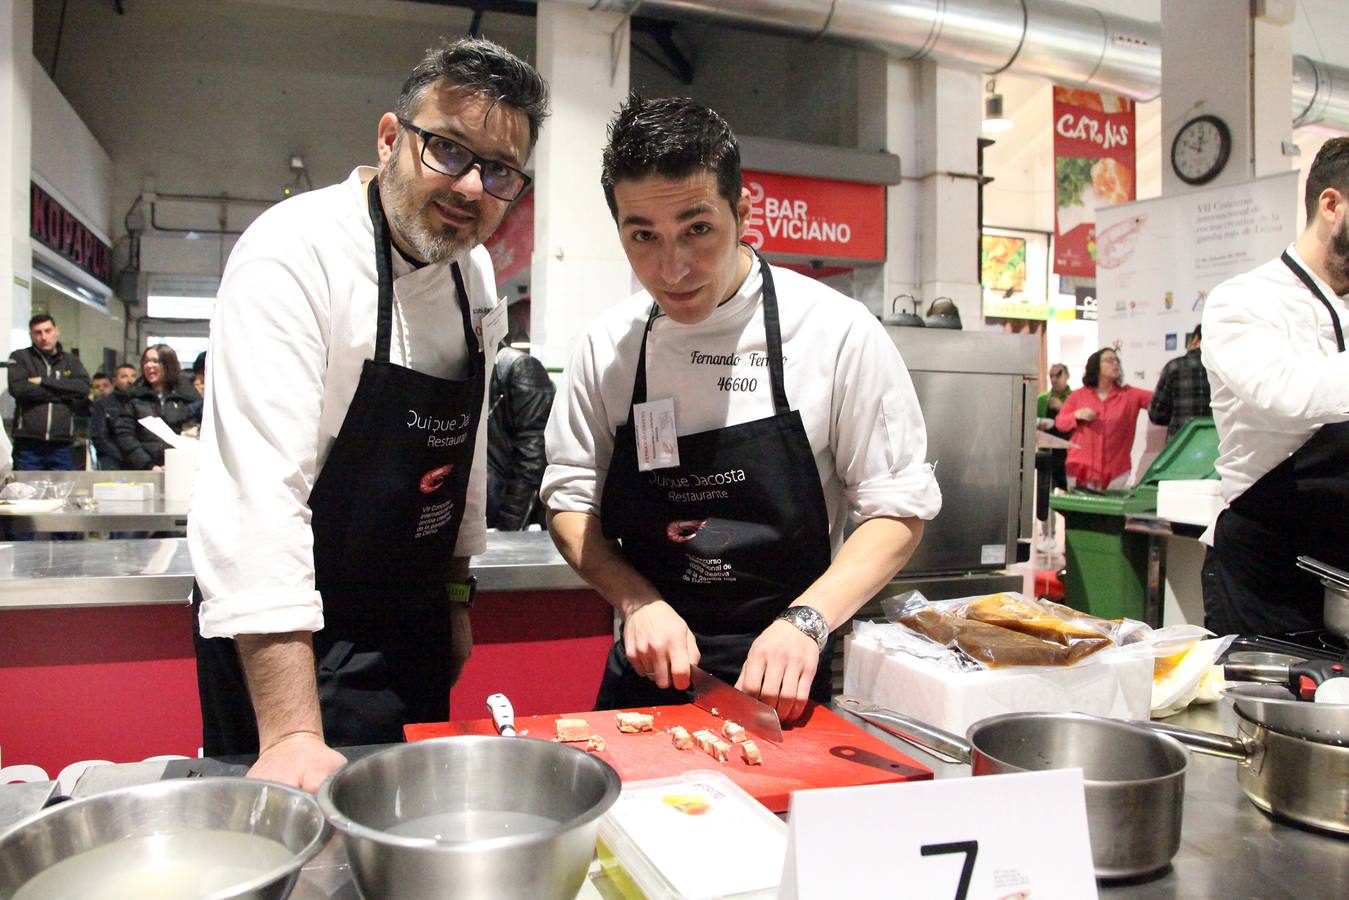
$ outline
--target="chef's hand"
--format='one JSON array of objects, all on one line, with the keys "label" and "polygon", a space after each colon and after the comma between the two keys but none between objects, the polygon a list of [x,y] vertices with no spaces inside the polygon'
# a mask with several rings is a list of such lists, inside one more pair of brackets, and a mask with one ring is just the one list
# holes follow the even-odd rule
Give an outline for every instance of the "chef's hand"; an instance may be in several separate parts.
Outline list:
[{"label": "chef's hand", "polygon": [[775,621],[754,640],[735,687],[775,708],[782,722],[787,723],[797,720],[804,713],[820,658],[820,651],[814,640],[788,621]]},{"label": "chef's hand", "polygon": [[342,767],[348,761],[344,756],[326,745],[321,736],[312,732],[297,732],[281,738],[261,752],[256,763],[249,770],[246,777],[271,780],[298,787],[312,793],[316,792],[328,775]]},{"label": "chef's hand", "polygon": [[472,650],[472,637],[470,617],[468,608],[460,604],[454,604],[451,609],[450,687],[454,686],[462,672],[464,666],[470,657]]},{"label": "chef's hand", "polygon": [[696,639],[681,616],[666,601],[661,600],[645,604],[626,616],[623,633],[625,651],[628,659],[638,673],[652,680],[658,687],[687,690],[691,684],[690,667],[699,661],[700,655]]},{"label": "chef's hand", "polygon": [[1094,409],[1088,408],[1079,408],[1074,414],[1076,418],[1080,421],[1090,422],[1096,419],[1097,415]]}]

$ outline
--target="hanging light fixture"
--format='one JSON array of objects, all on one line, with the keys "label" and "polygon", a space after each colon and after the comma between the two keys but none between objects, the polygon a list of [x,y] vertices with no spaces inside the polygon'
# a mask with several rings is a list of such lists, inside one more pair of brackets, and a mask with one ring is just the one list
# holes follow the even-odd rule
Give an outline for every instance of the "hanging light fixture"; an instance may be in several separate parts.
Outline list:
[{"label": "hanging light fixture", "polygon": [[1003,106],[1003,96],[997,92],[995,79],[990,79],[986,86],[987,94],[985,98],[984,113],[981,130],[986,133],[998,133],[1007,131],[1013,128],[1014,124],[1012,120],[1005,116]]}]

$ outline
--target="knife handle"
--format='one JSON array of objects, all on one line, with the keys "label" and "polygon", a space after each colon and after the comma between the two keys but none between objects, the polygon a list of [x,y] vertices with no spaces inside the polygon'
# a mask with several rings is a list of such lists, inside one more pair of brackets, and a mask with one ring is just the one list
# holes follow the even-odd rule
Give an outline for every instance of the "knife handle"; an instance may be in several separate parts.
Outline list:
[{"label": "knife handle", "polygon": [[489,696],[486,701],[487,707],[491,714],[497,733],[507,737],[515,735],[513,706],[507,697],[501,693],[496,693]]}]

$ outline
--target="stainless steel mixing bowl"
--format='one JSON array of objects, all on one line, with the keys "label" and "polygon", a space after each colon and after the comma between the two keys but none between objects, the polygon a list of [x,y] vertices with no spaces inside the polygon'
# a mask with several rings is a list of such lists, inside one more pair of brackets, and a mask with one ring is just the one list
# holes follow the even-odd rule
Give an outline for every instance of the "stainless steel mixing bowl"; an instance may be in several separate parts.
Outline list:
[{"label": "stainless steel mixing bowl", "polygon": [[620,778],[609,764],[579,749],[550,741],[515,737],[459,736],[399,745],[348,764],[325,781],[317,797],[330,822],[343,836],[354,879],[364,898],[420,898],[573,898],[581,887],[594,852],[599,820],[619,797]]},{"label": "stainless steel mixing bowl", "polygon": [[[41,873],[80,854],[140,838],[159,836],[190,844],[206,833],[221,831],[270,839],[286,849],[290,859],[208,895],[210,899],[276,900],[290,894],[302,866],[324,847],[329,833],[325,818],[312,794],[277,783],[239,778],[195,778],[160,781],[57,804],[18,822],[0,837],[0,897],[9,897]],[[161,877],[147,871],[147,883]],[[85,896],[99,896],[93,885]],[[192,866],[179,858],[179,868]]]}]

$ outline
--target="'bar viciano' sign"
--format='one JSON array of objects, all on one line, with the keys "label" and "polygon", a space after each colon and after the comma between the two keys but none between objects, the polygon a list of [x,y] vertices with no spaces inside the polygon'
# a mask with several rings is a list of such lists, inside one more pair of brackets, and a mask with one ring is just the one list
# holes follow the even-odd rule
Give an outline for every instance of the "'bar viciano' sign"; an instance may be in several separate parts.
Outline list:
[{"label": "'bar viciano' sign", "polygon": [[762,252],[835,259],[881,261],[885,259],[885,185],[745,171],[742,178],[750,193],[751,209],[745,234],[745,241]]}]

